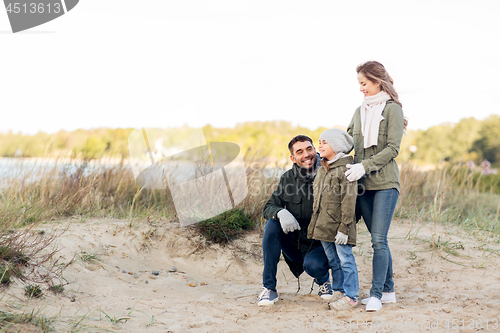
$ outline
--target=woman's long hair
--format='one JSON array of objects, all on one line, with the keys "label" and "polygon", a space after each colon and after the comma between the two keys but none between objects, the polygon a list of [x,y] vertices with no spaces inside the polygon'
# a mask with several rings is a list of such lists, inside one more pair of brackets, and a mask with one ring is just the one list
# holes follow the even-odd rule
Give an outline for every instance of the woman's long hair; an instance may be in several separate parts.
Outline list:
[{"label": "woman's long hair", "polygon": [[[394,81],[388,73],[384,66],[380,63],[376,61],[368,61],[357,66],[356,71],[358,74],[360,73],[364,75],[367,79],[374,83],[380,83],[381,90],[386,92],[394,101],[402,107],[402,103],[399,101],[399,97],[394,87]],[[408,122],[408,120],[405,116],[404,121],[404,128],[406,129]]]}]

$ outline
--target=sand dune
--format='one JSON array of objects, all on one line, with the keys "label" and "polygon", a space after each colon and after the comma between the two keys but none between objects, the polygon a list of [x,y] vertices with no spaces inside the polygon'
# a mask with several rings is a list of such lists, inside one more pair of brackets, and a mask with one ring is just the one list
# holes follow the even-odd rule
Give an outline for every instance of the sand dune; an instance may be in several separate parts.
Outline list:
[{"label": "sand dune", "polygon": [[[61,332],[77,331],[96,332],[114,331],[129,332],[289,332],[370,331],[387,332],[410,331],[469,332],[480,330],[487,332],[500,331],[500,277],[498,273],[500,247],[498,241],[481,233],[473,235],[454,226],[437,226],[440,248],[436,250],[432,245],[433,224],[413,225],[408,221],[394,221],[390,231],[390,244],[393,256],[397,303],[384,306],[382,310],[374,313],[367,313],[362,306],[343,312],[328,311],[327,302],[317,296],[318,286],[309,294],[312,279],[304,273],[300,278],[301,290],[296,295],[297,281],[288,270],[284,262],[280,262],[278,270],[278,291],[281,299],[272,307],[258,307],[255,302],[261,288],[262,268],[260,234],[256,232],[230,246],[206,245],[202,239],[177,223],[165,221],[153,223],[118,220],[94,219],[83,222],[66,220],[50,225],[43,225],[45,229],[70,227],[58,241],[62,261],[68,261],[76,255],[74,263],[66,269],[64,277],[70,282],[60,296],[45,290],[44,298],[27,300],[23,293],[23,285],[17,281],[6,291],[1,302],[2,308],[20,311],[39,310],[47,316],[53,316],[54,327]],[[355,254],[358,265],[361,297],[367,297],[371,283],[371,244],[365,226],[361,224]],[[173,265],[178,271],[171,272]]]}]

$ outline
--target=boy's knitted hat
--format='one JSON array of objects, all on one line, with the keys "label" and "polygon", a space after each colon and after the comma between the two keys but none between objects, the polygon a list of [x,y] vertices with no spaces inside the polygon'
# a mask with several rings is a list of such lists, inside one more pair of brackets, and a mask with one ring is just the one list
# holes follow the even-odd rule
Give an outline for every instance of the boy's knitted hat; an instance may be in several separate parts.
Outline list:
[{"label": "boy's knitted hat", "polygon": [[325,140],[335,153],[335,154],[342,153],[346,153],[350,152],[353,147],[353,138],[346,132],[342,130],[338,129],[329,129],[320,134],[319,140]]}]

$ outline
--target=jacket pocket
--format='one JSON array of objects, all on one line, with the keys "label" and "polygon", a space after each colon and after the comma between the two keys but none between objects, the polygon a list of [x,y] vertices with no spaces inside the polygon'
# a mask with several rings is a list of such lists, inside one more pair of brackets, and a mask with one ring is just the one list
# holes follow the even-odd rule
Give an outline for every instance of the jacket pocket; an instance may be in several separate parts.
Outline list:
[{"label": "jacket pocket", "polygon": [[301,196],[297,195],[284,195],[284,200],[291,203],[296,204],[300,203],[301,199]]},{"label": "jacket pocket", "polygon": [[340,205],[329,205],[326,211],[330,218],[335,222],[339,223],[340,221],[341,214],[340,209]]},{"label": "jacket pocket", "polygon": [[285,202],[285,206],[288,211],[297,219],[298,219],[302,218],[301,209],[301,205],[300,205],[302,198],[300,195],[285,195],[284,194],[283,199]]}]

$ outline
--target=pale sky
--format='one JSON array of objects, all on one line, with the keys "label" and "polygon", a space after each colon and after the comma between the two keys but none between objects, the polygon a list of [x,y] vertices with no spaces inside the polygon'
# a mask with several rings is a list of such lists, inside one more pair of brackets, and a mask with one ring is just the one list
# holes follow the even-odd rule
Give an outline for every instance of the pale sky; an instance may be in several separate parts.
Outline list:
[{"label": "pale sky", "polygon": [[210,124],[216,127],[232,127],[238,122],[276,120],[284,120],[309,128],[347,126],[355,109],[362,101],[355,70],[356,65],[367,60],[376,60],[383,63],[393,78],[411,129],[422,129],[445,122],[455,122],[467,117],[482,119],[500,112],[499,96],[500,58],[498,43],[500,32],[500,1],[413,0],[399,1],[254,1],[81,0],[73,10],[56,20],[20,33],[12,34],[6,12],[0,9],[0,131],[12,130],[27,133],[102,127],[176,127],[186,124],[195,128]]}]

